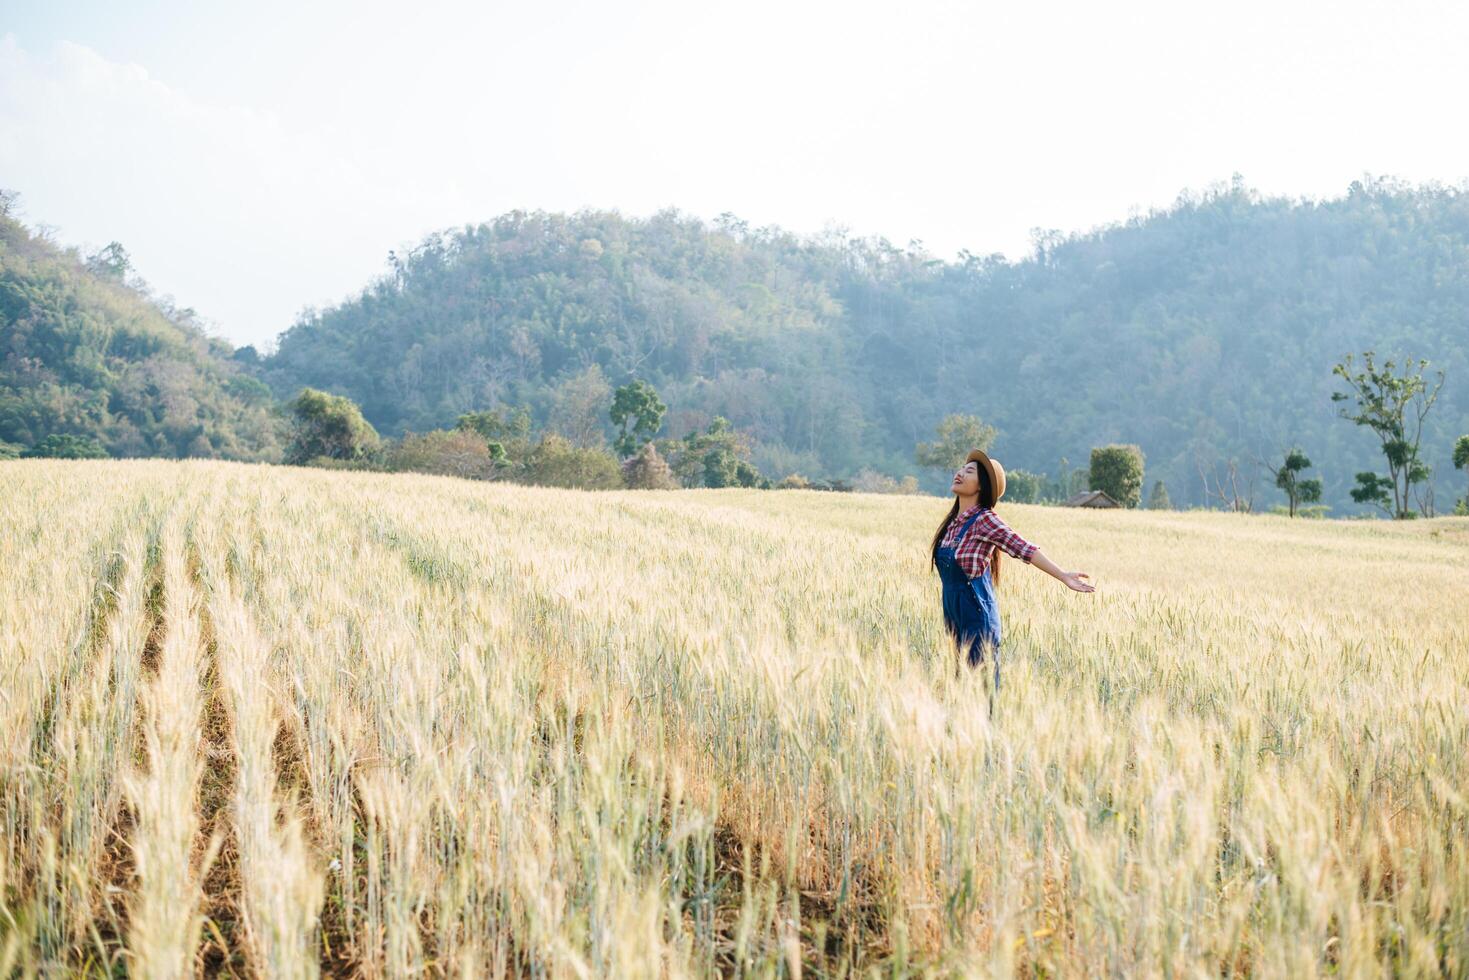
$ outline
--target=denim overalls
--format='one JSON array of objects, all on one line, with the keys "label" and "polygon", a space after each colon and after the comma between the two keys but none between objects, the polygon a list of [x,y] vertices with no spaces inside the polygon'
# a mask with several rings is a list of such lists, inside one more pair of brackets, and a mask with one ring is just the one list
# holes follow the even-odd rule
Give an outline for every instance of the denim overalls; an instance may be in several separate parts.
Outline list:
[{"label": "denim overalls", "polygon": [[[1001,640],[1000,618],[989,568],[979,577],[970,580],[958,564],[954,547],[939,547],[936,552],[936,561],[943,585],[942,603],[946,629],[955,639],[960,651],[964,652],[971,667],[983,664],[986,646],[992,647],[995,688],[1000,684],[1000,667],[999,648]],[[977,512],[961,528],[953,540],[957,543],[962,542],[971,525],[980,516]]]}]

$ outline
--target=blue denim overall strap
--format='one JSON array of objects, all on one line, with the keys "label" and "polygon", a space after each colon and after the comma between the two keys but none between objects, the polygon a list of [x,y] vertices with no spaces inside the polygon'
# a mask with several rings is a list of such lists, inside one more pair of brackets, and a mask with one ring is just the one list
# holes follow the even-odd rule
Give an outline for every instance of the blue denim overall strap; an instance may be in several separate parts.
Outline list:
[{"label": "blue denim overall strap", "polygon": [[[936,562],[943,584],[942,601],[946,627],[972,667],[983,662],[986,644],[994,649],[995,681],[999,683],[999,663],[998,650],[1001,640],[1000,619],[991,576],[988,569],[980,576],[970,580],[959,565],[954,547],[940,547],[936,553]],[[953,540],[960,543],[978,516],[977,512],[960,530]]]}]

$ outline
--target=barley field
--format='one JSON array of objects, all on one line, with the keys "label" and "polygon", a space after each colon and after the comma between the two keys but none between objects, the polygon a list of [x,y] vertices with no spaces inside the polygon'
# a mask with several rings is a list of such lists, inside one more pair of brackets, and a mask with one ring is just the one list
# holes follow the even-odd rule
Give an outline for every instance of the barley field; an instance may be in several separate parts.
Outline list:
[{"label": "barley field", "polygon": [[0,975],[487,976],[1463,976],[1469,973],[1469,521],[1319,522],[1205,513],[1099,512],[1001,505],[1009,522],[1061,564],[1091,573],[1099,591],[1082,596],[1016,561],[1004,568],[1005,674],[991,715],[984,672],[956,671],[925,550],[947,500],[791,491],[584,492],[221,463],[24,461],[0,464]]}]

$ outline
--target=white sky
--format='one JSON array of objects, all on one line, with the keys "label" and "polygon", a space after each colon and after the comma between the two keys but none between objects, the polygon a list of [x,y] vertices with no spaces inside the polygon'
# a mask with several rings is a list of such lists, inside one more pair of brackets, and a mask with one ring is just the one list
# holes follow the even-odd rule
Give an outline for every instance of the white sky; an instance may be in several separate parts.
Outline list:
[{"label": "white sky", "polygon": [[568,0],[498,3],[315,1],[64,3],[57,0],[5,0],[0,16],[0,186],[19,191],[26,223],[49,226],[62,243],[96,247],[119,239],[153,287],[198,310],[234,343],[268,344],[303,307],[341,301],[383,268],[386,254],[436,229],[489,219],[509,209],[615,208],[638,217],[670,205],[707,219],[728,210],[749,221],[810,233],[831,224],[901,243],[920,238],[934,254],[1028,252],[1031,228],[1078,229],[1120,219],[1237,173],[1263,192],[1335,197],[1364,172],[1454,183],[1469,177],[1469,128],[1462,123],[1469,84],[1469,4],[1416,2],[950,2],[946,0],[590,3]]}]

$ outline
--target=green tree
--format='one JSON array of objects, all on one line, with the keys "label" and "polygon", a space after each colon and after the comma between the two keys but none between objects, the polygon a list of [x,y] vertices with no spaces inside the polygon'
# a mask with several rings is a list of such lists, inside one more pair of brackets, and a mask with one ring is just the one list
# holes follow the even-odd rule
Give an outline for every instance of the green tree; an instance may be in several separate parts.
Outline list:
[{"label": "green tree", "polygon": [[632,456],[645,443],[652,439],[661,426],[666,407],[653,386],[643,380],[635,380],[616,389],[609,415],[612,424],[620,426],[620,431],[613,446],[622,457]]},{"label": "green tree", "polygon": [[940,470],[956,470],[973,448],[988,452],[997,434],[997,430],[974,415],[950,414],[937,425],[935,441],[916,444],[915,459],[919,465]]},{"label": "green tree", "polygon": [[1046,476],[1021,469],[1016,469],[1006,472],[1006,498],[1017,503],[1039,503],[1045,496],[1049,482]]},{"label": "green tree", "polygon": [[[1357,503],[1373,503],[1398,520],[1413,517],[1414,487],[1429,481],[1431,469],[1418,458],[1424,419],[1435,402],[1444,382],[1444,373],[1439,370],[1437,383],[1430,386],[1422,374],[1429,362],[1425,359],[1405,360],[1400,374],[1393,358],[1377,365],[1373,350],[1362,352],[1363,366],[1358,369],[1350,352],[1331,371],[1346,381],[1351,391],[1331,393],[1333,402],[1354,402],[1354,407],[1340,407],[1338,415],[1372,430],[1380,442],[1389,469],[1386,479],[1363,480],[1364,474],[1358,473],[1358,487],[1350,492]],[[1387,502],[1380,491],[1384,483],[1389,492]],[[1419,510],[1427,516],[1427,509],[1420,498]]]},{"label": "green tree", "polygon": [[20,453],[23,458],[99,459],[108,457],[108,453],[94,438],[69,434],[53,434],[47,436]]},{"label": "green tree", "polygon": [[357,460],[381,446],[378,433],[363,417],[357,405],[348,398],[304,387],[290,404],[293,426],[292,438],[286,453],[286,463],[305,464],[319,457],[335,460]]},{"label": "green tree", "polygon": [[1371,504],[1378,507],[1389,516],[1409,516],[1399,512],[1395,513],[1393,492],[1394,484],[1390,479],[1370,471],[1356,473],[1356,486],[1351,489],[1350,494],[1354,501],[1361,504]]},{"label": "green tree", "polygon": [[[1469,435],[1461,435],[1456,441],[1453,448],[1452,462],[1455,468],[1464,470],[1469,474]],[[1469,515],[1469,492],[1456,507],[1456,513]]]},{"label": "green tree", "polygon": [[705,487],[720,488],[738,485],[738,460],[727,445],[717,444],[708,448],[703,457],[703,483]]},{"label": "green tree", "polygon": [[750,448],[747,439],[733,427],[729,420],[721,416],[715,416],[702,433],[694,429],[682,440],[672,440],[666,443],[670,465],[684,486],[724,487],[731,486],[769,488],[769,482],[750,461]]},{"label": "green tree", "polygon": [[1288,513],[1290,517],[1295,517],[1301,504],[1319,502],[1322,494],[1321,480],[1313,478],[1305,479],[1301,477],[1302,472],[1312,466],[1310,459],[1298,448],[1292,448],[1285,453],[1283,461],[1279,467],[1265,465],[1275,477],[1275,486],[1285,492],[1288,499]]},{"label": "green tree", "polygon": [[1134,444],[1111,444],[1106,446],[1093,448],[1090,455],[1089,488],[1093,490],[1102,490],[1125,507],[1134,508],[1140,503],[1144,472],[1144,455],[1140,447]]},{"label": "green tree", "polygon": [[1149,510],[1168,510],[1173,509],[1164,480],[1157,480],[1150,494],[1147,506]]}]

